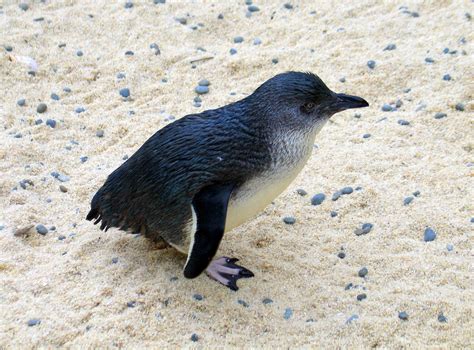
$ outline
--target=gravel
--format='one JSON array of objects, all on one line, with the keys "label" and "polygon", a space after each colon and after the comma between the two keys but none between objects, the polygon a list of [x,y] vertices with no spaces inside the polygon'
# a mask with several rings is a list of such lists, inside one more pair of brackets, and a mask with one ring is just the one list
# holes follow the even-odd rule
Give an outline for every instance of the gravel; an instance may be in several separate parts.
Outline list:
[{"label": "gravel", "polygon": [[206,94],[210,91],[209,90],[208,86],[205,86],[199,85],[195,88],[195,92],[198,94]]},{"label": "gravel", "polygon": [[319,205],[323,203],[326,197],[324,193],[319,193],[315,195],[311,198],[311,204],[317,206],[315,205]]},{"label": "gravel", "polygon": [[79,114],[85,112],[85,108],[81,107],[77,107],[75,110],[76,113]]},{"label": "gravel", "polygon": [[293,5],[290,3],[286,3],[283,5],[285,9],[291,10],[293,9]]},{"label": "gravel", "polygon": [[396,44],[391,44],[387,45],[384,49],[384,51],[388,51],[395,50],[396,48]]},{"label": "gravel", "polygon": [[54,119],[47,119],[46,121],[46,125],[50,126],[51,128],[55,128],[57,123],[56,122]]},{"label": "gravel", "polygon": [[115,258],[111,258],[113,259],[111,260],[113,264],[117,264],[119,259],[117,258],[119,257],[113,257]]},{"label": "gravel", "polygon": [[208,86],[210,85],[210,81],[206,79],[201,79],[198,83],[199,86]]},{"label": "gravel", "polygon": [[44,103],[40,103],[37,107],[37,111],[38,113],[42,113],[46,112],[47,108],[47,105]]},{"label": "gravel", "polygon": [[56,93],[53,93],[50,95],[51,99],[58,101],[59,100],[60,100],[59,94],[58,96]]},{"label": "gravel", "polygon": [[21,10],[26,11],[29,9],[29,5],[26,3],[21,3],[18,5]]},{"label": "gravel", "polygon": [[361,301],[367,298],[367,295],[364,293],[360,293],[362,294],[358,294],[356,298],[357,298],[358,301]]},{"label": "gravel", "polygon": [[36,227],[37,234],[38,233],[42,235],[46,235],[48,233],[48,229],[42,224],[38,224]]},{"label": "gravel", "polygon": [[229,51],[231,55],[233,55],[237,54],[237,50],[235,48],[231,48]]},{"label": "gravel", "polygon": [[64,193],[68,192],[67,186],[66,188],[64,185],[60,185],[59,187],[60,191]]},{"label": "gravel", "polygon": [[362,278],[364,278],[368,273],[368,269],[365,267],[361,268],[358,272],[358,276]]},{"label": "gravel", "polygon": [[130,97],[130,92],[129,88],[123,88],[119,90],[119,94],[124,98],[125,98],[125,99]]},{"label": "gravel", "polygon": [[400,312],[399,312],[398,316],[400,319],[405,321],[408,320],[408,314],[404,311]]},{"label": "gravel", "polygon": [[335,211],[331,211],[330,214],[331,217],[335,217],[339,214]]},{"label": "gravel", "polygon": [[296,192],[301,196],[306,196],[308,193],[303,189],[297,189]]},{"label": "gravel", "polygon": [[344,252],[340,252],[337,254],[338,258],[343,259],[347,256],[346,255]]},{"label": "gravel", "polygon": [[102,130],[97,130],[96,133],[96,137],[101,138],[104,136],[104,131]]},{"label": "gravel", "polygon": [[449,81],[452,80],[452,76],[451,78],[450,74],[446,74],[443,76],[443,80],[445,81]]},{"label": "gravel", "polygon": [[332,201],[337,201],[340,197],[342,194],[342,192],[341,191],[337,191],[333,194],[332,199]]},{"label": "gravel", "polygon": [[465,108],[464,104],[460,103],[458,103],[455,105],[455,109],[458,111],[464,111],[465,109]]},{"label": "gravel", "polygon": [[245,39],[241,36],[236,36],[235,38],[234,36],[233,42],[236,43],[242,43],[244,40]]},{"label": "gravel", "polygon": [[414,197],[410,196],[408,197],[407,197],[403,200],[403,204],[406,206],[410,204],[414,199]]},{"label": "gravel", "polygon": [[342,194],[345,195],[353,193],[353,188],[349,186],[342,188],[341,191]]},{"label": "gravel", "polygon": [[447,321],[447,317],[443,315],[445,314],[441,313],[438,316],[438,321],[442,323],[446,323]]},{"label": "gravel", "polygon": [[384,104],[381,109],[383,110],[381,111],[389,112],[394,110],[394,108],[389,104]]},{"label": "gravel", "polygon": [[287,320],[291,318],[293,314],[293,310],[290,308],[286,308],[284,312],[284,315],[283,316],[285,320]]},{"label": "gravel", "polygon": [[23,97],[22,99],[17,100],[17,105],[21,107],[25,106],[26,105],[26,101]]},{"label": "gravel", "polygon": [[247,8],[249,12],[256,12],[260,11],[259,7],[255,5],[249,5],[251,6],[247,6],[249,7]]},{"label": "gravel", "polygon": [[374,69],[376,65],[376,62],[374,60],[370,60],[367,62],[367,66],[371,69]]},{"label": "gravel", "polygon": [[263,304],[266,305],[273,303],[273,300],[269,298],[264,298],[262,301]]},{"label": "gravel", "polygon": [[296,221],[297,220],[293,217],[289,216],[285,217],[284,216],[283,221],[284,223],[289,225],[293,225]]},{"label": "gravel", "polygon": [[262,42],[263,41],[259,38],[255,38],[253,41],[253,45],[260,45]]},{"label": "gravel", "polygon": [[441,119],[447,117],[447,114],[442,112],[437,112],[434,116],[435,119]]},{"label": "gravel", "polygon": [[437,235],[435,231],[432,229],[428,227],[427,227],[424,232],[424,241],[426,242],[430,242],[435,240]]},{"label": "gravel", "polygon": [[249,308],[249,304],[243,300],[241,299],[240,299],[236,302],[238,302],[238,304],[242,305],[242,306],[247,308],[248,306]]},{"label": "gravel", "polygon": [[201,301],[203,300],[203,296],[201,294],[197,294],[197,293],[193,295],[193,299],[198,300],[196,301]]},{"label": "gravel", "polygon": [[38,325],[42,322],[41,321],[40,319],[33,318],[35,319],[31,319],[27,321],[27,325],[30,327]]},{"label": "gravel", "polygon": [[403,119],[399,119],[398,121],[398,125],[399,124],[403,126],[409,125],[411,123],[408,121]]},{"label": "gravel", "polygon": [[191,336],[191,341],[196,342],[200,339],[199,338],[197,334],[195,333],[194,332]]},{"label": "gravel", "polygon": [[429,57],[426,57],[425,60],[426,63],[430,63],[430,64],[435,62],[433,58]]},{"label": "gravel", "polygon": [[362,137],[366,139],[371,137],[371,134],[369,133],[367,133],[362,136]]}]

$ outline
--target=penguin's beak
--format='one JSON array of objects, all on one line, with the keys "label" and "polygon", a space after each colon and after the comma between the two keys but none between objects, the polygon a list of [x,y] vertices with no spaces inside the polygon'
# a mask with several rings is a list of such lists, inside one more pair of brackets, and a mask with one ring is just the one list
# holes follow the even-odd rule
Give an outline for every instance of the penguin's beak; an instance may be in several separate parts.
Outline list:
[{"label": "penguin's beak", "polygon": [[342,111],[348,109],[367,107],[369,106],[368,102],[362,98],[357,96],[348,95],[341,93],[337,94],[335,94],[335,100],[333,103],[334,108],[338,110],[338,111]]}]

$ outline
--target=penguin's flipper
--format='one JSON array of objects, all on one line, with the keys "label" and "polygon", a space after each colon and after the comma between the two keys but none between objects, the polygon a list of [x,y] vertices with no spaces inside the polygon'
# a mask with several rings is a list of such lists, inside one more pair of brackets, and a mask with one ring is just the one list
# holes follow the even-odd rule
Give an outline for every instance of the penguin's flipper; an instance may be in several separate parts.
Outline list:
[{"label": "penguin's flipper", "polygon": [[227,210],[229,199],[234,186],[230,184],[206,186],[202,189],[194,196],[192,204],[197,220],[197,229],[192,240],[188,257],[184,270],[184,276],[187,278],[194,278],[201,274],[208,266],[216,253],[219,245],[224,233]]}]

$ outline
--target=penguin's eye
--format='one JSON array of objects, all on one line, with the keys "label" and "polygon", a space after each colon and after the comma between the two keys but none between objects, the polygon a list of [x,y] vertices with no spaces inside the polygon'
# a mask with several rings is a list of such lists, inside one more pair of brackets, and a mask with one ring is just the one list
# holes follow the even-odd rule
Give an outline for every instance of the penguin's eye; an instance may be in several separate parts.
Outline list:
[{"label": "penguin's eye", "polygon": [[311,102],[308,102],[301,106],[301,111],[304,113],[308,114],[312,112],[315,106],[315,103]]}]

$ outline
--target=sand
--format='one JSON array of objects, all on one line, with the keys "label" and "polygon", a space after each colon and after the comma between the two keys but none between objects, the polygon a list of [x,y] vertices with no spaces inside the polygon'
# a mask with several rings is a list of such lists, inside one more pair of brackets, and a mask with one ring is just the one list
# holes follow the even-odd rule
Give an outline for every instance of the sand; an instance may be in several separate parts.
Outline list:
[{"label": "sand", "polygon": [[[294,2],[292,11],[283,7],[284,2],[258,1],[260,10],[247,19],[245,2],[171,2],[155,6],[152,1],[135,1],[132,9],[124,9],[124,1],[30,1],[28,11],[21,10],[16,2],[6,0],[0,6],[0,45],[12,45],[13,51],[0,50],[0,222],[4,227],[0,232],[0,348],[179,348],[183,347],[210,348],[317,348],[470,348],[474,347],[473,154],[473,26],[466,13],[474,13],[471,1],[401,2]],[[181,273],[185,258],[172,249],[161,249],[144,239],[111,228],[106,234],[85,220],[91,198],[107,176],[169,119],[223,105],[246,96],[267,79],[286,70],[313,71],[335,91],[361,95],[372,104],[355,119],[353,110],[337,114],[318,136],[314,153],[298,178],[260,216],[226,235],[217,254],[234,256],[255,273],[255,278],[239,281],[240,290],[234,293],[203,276],[187,281]],[[194,87],[203,77],[211,81],[210,93],[204,96],[201,108],[193,107]],[[28,68],[12,56],[32,56],[39,66],[35,77],[28,74]],[[363,189],[332,202],[332,193],[347,185]],[[43,236],[33,228],[16,237],[15,230],[38,224],[56,228]],[[353,231],[363,223],[373,223],[371,233],[357,237]],[[401,100],[404,104],[394,112],[382,112],[381,105]],[[322,191],[328,198],[319,206],[311,206],[310,197]],[[438,233],[434,242],[423,242],[423,232],[428,226]],[[131,89],[131,99],[124,102],[117,91],[125,86]],[[71,178],[63,184],[49,174],[54,170]],[[403,205],[403,199],[418,190],[421,194],[408,206]],[[38,115],[36,108],[41,101],[49,106],[46,112]],[[286,225],[281,218],[290,215],[296,218],[295,225]],[[403,12],[402,5],[419,14],[418,18]],[[47,118],[58,121],[54,129],[44,124]],[[365,278],[358,277],[358,271],[365,266],[369,271]],[[34,183],[23,189],[18,182],[27,179]],[[26,323],[36,317],[42,323],[29,327]],[[243,44],[232,43],[234,36],[244,36]],[[397,316],[403,310],[410,316],[405,322]],[[174,17],[187,17],[187,25],[179,24]],[[309,193],[304,198],[295,192],[301,187]],[[447,118],[434,119],[436,112],[446,112]],[[376,60],[375,69],[367,68],[367,60]],[[27,99],[24,108],[16,105],[19,98]],[[148,46],[157,42],[161,55]],[[355,298],[362,292],[368,297],[360,302]],[[396,50],[383,50],[388,44],[396,44]],[[61,96],[59,101],[50,100],[53,92]],[[86,112],[78,114],[73,111],[82,105]],[[398,125],[398,119],[408,120],[410,125]],[[123,80],[115,78],[120,71],[127,76]],[[464,111],[455,110],[458,103],[464,104]],[[104,137],[96,137],[97,130],[104,130]],[[233,56],[228,52],[233,46],[238,52]],[[440,312],[448,322],[438,322]],[[442,53],[445,46],[456,53]],[[192,70],[190,61],[204,58],[196,63]],[[425,63],[426,56],[434,59],[434,63]],[[343,247],[345,259],[337,256]],[[257,36],[263,43],[252,45]],[[357,287],[344,290],[350,282]],[[442,80],[449,73],[451,81]]]}]

